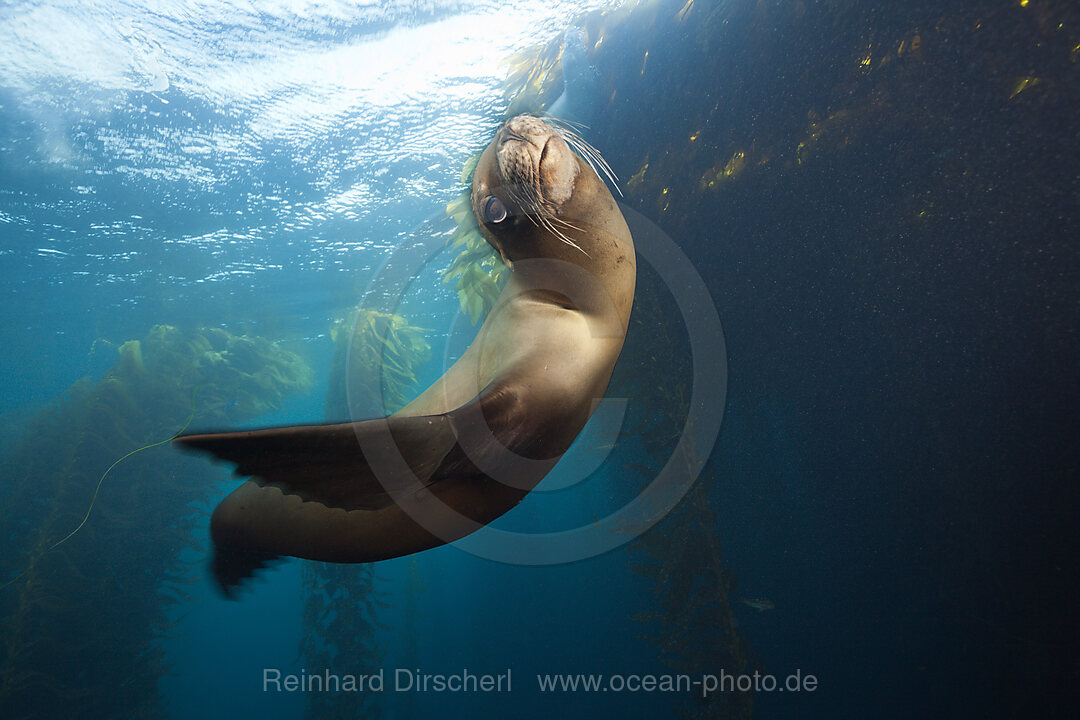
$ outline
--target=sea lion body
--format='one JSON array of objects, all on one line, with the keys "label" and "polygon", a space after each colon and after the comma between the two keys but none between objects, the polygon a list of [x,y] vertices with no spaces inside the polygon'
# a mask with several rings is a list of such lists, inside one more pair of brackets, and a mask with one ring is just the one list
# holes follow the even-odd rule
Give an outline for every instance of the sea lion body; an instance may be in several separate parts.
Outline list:
[{"label": "sea lion body", "polygon": [[613,198],[592,167],[575,154],[560,131],[529,115],[507,120],[479,159],[473,180],[472,203],[483,234],[511,268],[508,282],[468,350],[438,381],[400,411],[387,418],[358,422],[179,437],[176,442],[237,463],[237,473],[253,476],[217,506],[211,522],[217,580],[226,592],[276,555],[339,562],[365,562],[407,555],[463,537],[510,510],[542,479],[574,441],[604,393],[624,340],[634,293],[635,261],[632,238]]}]

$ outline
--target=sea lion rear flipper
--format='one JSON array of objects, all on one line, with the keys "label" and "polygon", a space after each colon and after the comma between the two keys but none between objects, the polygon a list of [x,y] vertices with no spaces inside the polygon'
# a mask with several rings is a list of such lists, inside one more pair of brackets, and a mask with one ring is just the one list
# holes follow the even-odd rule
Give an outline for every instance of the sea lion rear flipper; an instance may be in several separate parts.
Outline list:
[{"label": "sea lion rear flipper", "polygon": [[211,570],[219,589],[227,598],[234,598],[236,590],[259,571],[283,559],[279,554],[269,552],[249,550],[226,545],[215,545],[213,558],[211,562]]}]

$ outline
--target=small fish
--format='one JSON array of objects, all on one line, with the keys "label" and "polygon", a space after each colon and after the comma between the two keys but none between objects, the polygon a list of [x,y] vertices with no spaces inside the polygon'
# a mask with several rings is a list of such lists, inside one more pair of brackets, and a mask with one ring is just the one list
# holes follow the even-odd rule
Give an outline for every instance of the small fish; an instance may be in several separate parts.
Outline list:
[{"label": "small fish", "polygon": [[743,598],[738,601],[760,612],[774,609],[775,607],[774,603],[770,600],[765,598]]}]

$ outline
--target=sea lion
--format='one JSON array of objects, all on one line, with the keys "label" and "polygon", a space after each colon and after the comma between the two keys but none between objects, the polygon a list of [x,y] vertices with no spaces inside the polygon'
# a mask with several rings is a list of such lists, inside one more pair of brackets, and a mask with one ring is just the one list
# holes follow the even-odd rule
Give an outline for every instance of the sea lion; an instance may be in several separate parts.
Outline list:
[{"label": "sea lion", "polygon": [[508,283],[467,351],[441,378],[394,416],[366,421],[177,437],[175,443],[236,463],[236,473],[252,477],[217,506],[211,520],[216,580],[226,593],[269,560],[280,555],[336,562],[368,562],[408,555],[461,538],[509,511],[544,477],[573,442],[604,394],[624,340],[635,290],[636,262],[632,237],[618,206],[593,166],[607,169],[593,150],[571,131],[530,116],[517,116],[504,123],[478,160],[472,184],[471,202],[483,235],[510,267]]}]

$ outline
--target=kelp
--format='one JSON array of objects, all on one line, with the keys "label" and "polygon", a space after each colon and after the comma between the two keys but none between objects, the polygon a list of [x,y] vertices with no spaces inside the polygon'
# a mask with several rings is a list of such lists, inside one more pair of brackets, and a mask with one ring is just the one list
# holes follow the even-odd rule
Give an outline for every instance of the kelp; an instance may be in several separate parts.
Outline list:
[{"label": "kelp", "polygon": [[119,344],[117,362],[96,382],[83,377],[29,421],[4,454],[2,521],[5,545],[4,586],[0,593],[0,704],[6,717],[48,718],[70,715],[75,702],[84,717],[163,717],[156,686],[167,669],[160,640],[171,630],[170,609],[186,597],[182,589],[199,566],[179,559],[182,551],[193,544],[191,531],[197,518],[191,507],[209,496],[216,470],[161,446],[131,455],[103,477],[109,465],[129,451],[170,438],[190,416],[198,425],[218,425],[243,420],[278,407],[285,396],[308,389],[312,372],[301,358],[262,338],[235,335],[216,327],[189,331],[157,324],[144,337]]},{"label": "kelp", "polygon": [[[631,617],[647,628],[639,636],[657,648],[659,660],[677,673],[694,675],[718,666],[733,674],[752,672],[756,666],[750,648],[738,631],[731,600],[736,580],[723,558],[717,514],[710,491],[715,482],[710,464],[675,509],[659,525],[635,540],[630,547],[634,558],[629,564],[631,570],[652,581],[652,610]],[[633,397],[623,436],[637,444],[644,460],[624,465],[625,477],[644,484],[650,482],[672,453],[689,411],[691,370],[687,337],[674,331],[669,319],[679,315],[671,299],[661,289],[661,280],[647,266],[639,271],[638,289],[626,344],[612,383],[612,394]],[[752,693],[729,692],[682,698],[681,715],[691,718],[750,718],[752,714]]]},{"label": "kelp", "polygon": [[[507,68],[507,78],[504,85],[504,94],[508,103],[507,116],[540,112],[548,108],[561,94],[564,88],[562,57],[564,49],[564,34],[559,34],[546,43],[519,51],[505,61]],[[586,55],[590,63],[612,35],[631,15],[631,7],[601,9],[582,14],[571,20],[568,25],[580,30],[584,39]],[[603,84],[598,90],[604,98],[610,91],[610,84]]]},{"label": "kelp", "polygon": [[[303,633],[299,651],[306,668],[361,668],[378,667],[384,653],[376,641],[376,633],[380,626],[374,616],[383,606],[382,593],[375,588],[376,577],[373,564],[343,565],[307,561],[302,571],[303,612],[302,619]],[[372,694],[362,692],[349,693],[308,693],[305,715],[311,718],[376,718],[382,716]]]},{"label": "kelp", "polygon": [[[401,408],[415,393],[418,369],[431,357],[425,331],[398,315],[362,308],[348,311],[331,329],[334,351],[326,404],[327,417],[338,421],[346,415],[357,419],[385,415]],[[304,564],[302,579],[303,606],[302,635],[299,652],[307,668],[375,668],[381,663],[384,653],[377,640],[377,632],[384,627],[378,619],[380,612],[388,607],[378,587],[373,564],[341,564],[310,562]],[[314,718],[375,718],[382,715],[375,695],[359,692],[355,693],[307,693],[306,717]]]},{"label": "kelp", "polygon": [[506,60],[507,76],[505,93],[509,102],[507,113],[508,118],[524,112],[535,112],[554,101],[561,92],[563,85],[563,76],[561,64],[562,48],[562,41],[560,37],[544,45],[534,46],[518,52]]},{"label": "kelp", "polygon": [[334,343],[334,352],[330,371],[325,411],[328,419],[340,420],[345,418],[362,419],[384,415],[401,408],[411,399],[409,392],[416,385],[418,368],[430,359],[431,349],[426,337],[427,330],[412,324],[400,315],[369,309],[352,309],[334,322],[330,330],[330,336]]},{"label": "kelp", "polygon": [[[884,4],[813,1],[733,3],[716,0],[669,0],[609,11],[592,11],[572,21],[587,37],[588,58],[602,76],[592,134],[597,138],[618,138],[617,154],[601,140],[596,143],[625,182],[626,199],[650,216],[679,225],[693,225],[703,206],[724,207],[749,182],[765,185],[787,175],[817,171],[881,138],[897,144],[900,138],[917,137],[921,151],[940,160],[940,171],[927,178],[925,195],[913,199],[905,221],[941,216],[940,197],[952,194],[976,195],[989,160],[1008,154],[980,144],[979,133],[957,130],[958,102],[1008,117],[1029,110],[1068,113],[1076,92],[1080,51],[1080,7],[1068,0],[1006,3],[984,0],[946,9],[934,2]],[[562,37],[514,56],[506,89],[512,113],[543,110],[561,92],[562,78],[558,68]],[[1075,140],[1068,126],[1042,129],[1029,122],[1020,136],[1033,147],[1066,147]],[[658,122],[656,110],[676,104],[680,110]],[[764,58],[788,64],[788,77],[777,80],[776,65]]]},{"label": "kelp", "polygon": [[[946,339],[949,325],[932,315],[957,302],[956,279],[985,275],[988,292],[1009,268],[1058,277],[1070,257],[1066,215],[1050,222],[1030,209],[1062,207],[1076,172],[1067,153],[1046,150],[1075,147],[1074,107],[1080,82],[1080,7],[1070,0],[880,3],[815,0],[740,2],[673,0],[639,4],[625,16],[586,16],[590,63],[598,69],[603,84],[589,137],[623,179],[626,201],[659,224],[703,264],[713,296],[744,319],[742,399],[749,408],[786,383],[792,373],[760,371],[785,335],[815,335],[797,323],[824,308],[813,304],[830,284],[863,309],[839,313],[850,327],[872,322],[876,332],[901,331],[915,316],[928,315],[933,332]],[[710,464],[694,489],[667,520],[637,543],[646,556],[639,569],[655,582],[657,611],[646,617],[648,635],[671,665],[736,668],[751,661],[734,628],[729,601],[734,581],[724,564],[708,489],[715,465]],[[560,38],[531,52],[511,77],[514,111],[539,111],[562,85],[552,68]],[[1030,302],[1030,314],[1060,331],[1066,295],[1051,281],[1035,292],[986,294],[989,307],[1010,295],[1013,314]],[[657,413],[633,424],[655,458],[663,457],[664,437],[678,428],[663,421],[661,393],[652,388]],[[645,296],[638,294],[634,323],[617,374],[647,355],[634,338]],[[787,282],[812,286],[785,307],[762,286]],[[709,716],[746,716],[751,710],[731,697],[729,708],[691,708]],[[775,321],[775,326],[752,339],[753,324]],[[954,264],[965,270],[946,280],[942,269]],[[766,303],[769,310],[754,313],[739,305]],[[777,362],[815,357],[791,351]],[[652,333],[669,322],[667,314],[647,327]],[[678,352],[652,345],[661,356],[679,358]],[[986,313],[987,324],[996,328],[1001,315]],[[954,343],[967,346],[971,336],[958,333]],[[1061,683],[1061,674],[1031,673]],[[596,38],[616,36],[617,40],[596,45]],[[609,24],[596,34],[588,23]],[[707,644],[716,660],[705,663]],[[886,357],[869,349],[866,358]]]},{"label": "kelp", "polygon": [[[471,191],[466,189],[459,197],[447,204],[446,213],[457,224],[448,244],[449,250],[458,250],[458,254],[442,274],[442,283],[452,285],[457,292],[461,308],[469,317],[472,323],[476,324],[494,304],[508,275],[508,268],[496,252],[481,234],[471,203]],[[463,184],[470,183],[479,155],[469,159],[463,167],[461,178]]]}]

